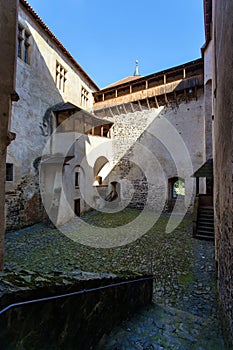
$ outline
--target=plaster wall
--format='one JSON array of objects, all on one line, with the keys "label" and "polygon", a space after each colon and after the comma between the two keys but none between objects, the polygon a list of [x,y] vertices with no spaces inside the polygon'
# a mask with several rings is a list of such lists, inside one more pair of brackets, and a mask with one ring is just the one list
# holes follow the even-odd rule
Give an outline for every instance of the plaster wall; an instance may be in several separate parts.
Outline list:
[{"label": "plaster wall", "polygon": [[[44,161],[41,168],[41,189],[43,192],[42,198],[47,212],[54,223],[60,225],[75,217],[74,209],[74,201],[80,199],[80,215],[92,207],[98,209],[104,205],[104,199],[108,192],[108,186],[94,186],[95,174],[94,168],[96,163],[100,157],[106,159],[107,164],[111,164],[113,159],[112,150],[112,140],[107,138],[95,136],[73,133],[69,141],[73,143],[72,139],[75,137],[74,148],[74,156],[65,162],[65,157],[68,147],[64,140],[68,141],[66,133],[59,133],[52,138],[56,140],[56,147],[54,150],[55,154],[59,153],[63,153],[64,157],[59,160],[59,157],[51,157]],[[78,172],[78,185],[75,187],[75,173]],[[101,196],[98,188],[101,187]],[[109,169],[111,172],[112,165]]]},{"label": "plaster wall", "polygon": [[[93,87],[87,80],[68,59],[59,48],[34,20],[24,8],[20,7],[18,16],[19,24],[30,33],[29,42],[29,62],[25,63],[21,58],[17,57],[16,90],[20,98],[19,102],[13,102],[11,123],[10,129],[17,134],[16,141],[9,146],[7,154],[7,163],[11,163],[14,165],[13,176],[13,181],[7,181],[6,186],[6,201],[7,229],[13,229],[18,227],[19,221],[16,217],[20,218],[20,225],[26,225],[31,224],[37,216],[33,215],[33,220],[24,215],[27,201],[27,196],[22,193],[22,187],[23,189],[27,178],[32,192],[32,197],[38,194],[39,187],[35,184],[37,183],[38,162],[42,154],[43,149],[51,133],[51,125],[54,124],[54,118],[50,111],[51,107],[60,103],[68,101],[83,108],[81,105],[81,87],[84,87],[89,93],[89,100],[86,109],[92,107],[92,95]],[[58,62],[67,70],[66,77],[67,79],[64,92],[58,89],[55,82],[56,76],[56,62]],[[32,180],[35,176],[35,183],[32,185]],[[37,220],[42,220],[39,214]],[[39,212],[39,207],[34,210]],[[14,211],[15,215],[11,215]]]},{"label": "plaster wall", "polygon": [[208,44],[206,48],[204,50],[204,83],[206,86],[207,81],[213,78],[213,41],[211,40]]},{"label": "plaster wall", "polygon": [[213,70],[214,66],[213,61],[213,41],[212,39],[204,50],[204,103],[205,125],[205,150],[206,160],[213,157],[213,146],[212,137],[213,123],[212,119],[213,111],[212,103],[213,85]]}]

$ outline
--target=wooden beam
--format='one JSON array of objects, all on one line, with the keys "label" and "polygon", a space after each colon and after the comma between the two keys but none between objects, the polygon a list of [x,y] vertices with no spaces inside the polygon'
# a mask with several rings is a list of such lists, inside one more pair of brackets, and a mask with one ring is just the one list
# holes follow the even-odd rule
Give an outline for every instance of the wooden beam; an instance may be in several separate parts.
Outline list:
[{"label": "wooden beam", "polygon": [[118,107],[118,105],[115,106],[118,114],[119,116],[121,113]]},{"label": "wooden beam", "polygon": [[187,78],[186,77],[186,69],[184,67],[183,72],[183,79]]},{"label": "wooden beam", "polygon": [[159,108],[159,105],[156,95],[154,96],[156,107],[157,108]]},{"label": "wooden beam", "polygon": [[125,114],[127,114],[127,111],[124,103],[122,104]]},{"label": "wooden beam", "polygon": [[196,102],[198,100],[197,91],[197,87],[195,85],[195,94]]},{"label": "wooden beam", "polygon": [[146,98],[147,105],[149,110],[151,109],[150,105],[149,100],[150,99]]},{"label": "wooden beam", "polygon": [[131,101],[130,104],[133,114],[135,111],[135,110],[133,106],[133,103]]},{"label": "wooden beam", "polygon": [[139,99],[138,101],[137,101],[140,109],[142,112],[142,107]]},{"label": "wooden beam", "polygon": [[119,97],[118,96],[118,93],[116,88],[115,93],[115,98]]},{"label": "wooden beam", "polygon": [[111,107],[109,107],[109,110],[112,117],[114,117],[114,115],[112,111]]},{"label": "wooden beam", "polygon": [[164,74],[164,85],[166,85],[166,74]]}]

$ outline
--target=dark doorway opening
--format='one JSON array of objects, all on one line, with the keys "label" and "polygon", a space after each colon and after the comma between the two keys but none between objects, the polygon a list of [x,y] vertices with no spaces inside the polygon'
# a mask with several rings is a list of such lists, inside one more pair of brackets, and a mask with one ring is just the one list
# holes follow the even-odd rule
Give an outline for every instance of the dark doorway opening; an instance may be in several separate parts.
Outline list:
[{"label": "dark doorway opening", "polygon": [[75,215],[80,217],[80,199],[75,199],[74,202],[74,211]]}]

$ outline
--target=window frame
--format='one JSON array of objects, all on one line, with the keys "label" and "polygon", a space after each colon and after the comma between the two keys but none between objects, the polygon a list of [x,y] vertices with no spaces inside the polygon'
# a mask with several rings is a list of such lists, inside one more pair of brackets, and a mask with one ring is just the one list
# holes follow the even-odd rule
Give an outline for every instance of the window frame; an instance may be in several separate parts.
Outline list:
[{"label": "window frame", "polygon": [[14,164],[12,163],[6,163],[6,182],[13,182],[14,180]]},{"label": "window frame", "polygon": [[56,71],[55,82],[57,89],[63,93],[65,93],[65,89],[67,80],[67,74],[68,72],[60,62],[56,60]]},{"label": "window frame", "polygon": [[31,45],[30,40],[31,34],[20,22],[18,25],[18,33],[17,37],[18,41],[17,53],[17,57],[21,59],[24,63],[29,64],[30,64],[30,47]]},{"label": "window frame", "polygon": [[74,177],[75,184],[75,188],[80,188],[80,172],[81,171],[77,170],[75,172],[75,179]]},{"label": "window frame", "polygon": [[89,91],[83,86],[81,86],[81,106],[85,108],[87,107],[89,99]]}]

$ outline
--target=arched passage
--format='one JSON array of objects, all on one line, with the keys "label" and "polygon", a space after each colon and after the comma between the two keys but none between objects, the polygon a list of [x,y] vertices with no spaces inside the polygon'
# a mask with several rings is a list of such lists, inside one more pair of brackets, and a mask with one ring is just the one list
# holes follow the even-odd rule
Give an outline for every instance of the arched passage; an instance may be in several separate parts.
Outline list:
[{"label": "arched passage", "polygon": [[103,156],[100,156],[100,157],[96,159],[93,169],[94,181],[94,185],[96,185],[97,186],[102,184],[102,182],[106,177],[109,173],[110,166],[109,162],[107,158]]}]

